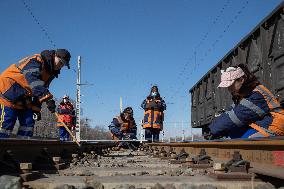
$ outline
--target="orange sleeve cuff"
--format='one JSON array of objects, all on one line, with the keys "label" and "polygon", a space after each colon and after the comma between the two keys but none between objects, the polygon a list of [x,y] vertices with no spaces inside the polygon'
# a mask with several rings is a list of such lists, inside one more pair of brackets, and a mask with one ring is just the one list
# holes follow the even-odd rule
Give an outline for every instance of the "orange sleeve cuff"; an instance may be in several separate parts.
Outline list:
[{"label": "orange sleeve cuff", "polygon": [[53,98],[53,95],[50,93],[44,96],[39,99],[39,102],[42,103],[48,100]]}]

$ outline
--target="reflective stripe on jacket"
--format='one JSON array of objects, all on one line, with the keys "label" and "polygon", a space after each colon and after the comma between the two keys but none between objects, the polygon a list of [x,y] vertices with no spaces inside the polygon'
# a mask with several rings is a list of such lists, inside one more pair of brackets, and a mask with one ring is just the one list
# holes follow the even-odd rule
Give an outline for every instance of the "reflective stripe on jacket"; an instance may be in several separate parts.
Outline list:
[{"label": "reflective stripe on jacket", "polygon": [[152,97],[148,97],[142,102],[141,107],[145,110],[144,114],[143,125],[144,130],[146,128],[153,128],[163,130],[163,125],[164,115],[163,111],[166,109],[166,105],[163,99],[159,98],[160,99],[150,98]]},{"label": "reflective stripe on jacket", "polygon": [[58,110],[57,110],[59,115],[58,116],[58,120],[57,125],[58,127],[62,127],[65,125],[61,122],[64,122],[67,126],[72,127],[73,125],[73,121],[74,117],[73,113],[74,109],[73,105],[70,102],[65,104],[63,103],[61,103],[58,108]]},{"label": "reflective stripe on jacket", "polygon": [[39,54],[33,56],[27,57],[19,61],[18,65],[14,64],[10,65],[0,76],[0,103],[6,106],[14,108],[19,109],[25,108],[29,103],[26,99],[31,99],[31,97],[35,97],[41,103],[51,98],[52,98],[52,94],[48,91],[48,86],[50,82],[54,77],[49,73],[45,69],[43,65],[43,60]]},{"label": "reflective stripe on jacket", "polygon": [[152,109],[145,111],[144,114],[143,126],[144,130],[146,128],[153,128],[162,130],[163,128],[163,123],[164,115],[162,111],[156,110],[150,110]]},{"label": "reflective stripe on jacket", "polygon": [[284,112],[276,98],[272,94],[267,88],[262,85],[258,85],[253,91],[252,94],[244,98],[229,111],[227,111],[212,121],[212,122],[209,126],[211,133],[215,136],[231,136],[242,137],[234,135],[237,132],[244,133],[241,131],[247,131],[250,127],[256,130],[265,136],[284,135]]},{"label": "reflective stripe on jacket", "polygon": [[155,99],[147,97],[147,99],[146,99],[142,102],[141,107],[145,110],[152,109],[162,111],[166,110],[166,105],[164,100],[160,98],[159,99]]},{"label": "reflective stripe on jacket", "polygon": [[124,120],[120,117],[122,116],[116,116],[113,120],[109,126],[110,130],[115,127],[116,128],[117,128],[123,133],[127,133],[133,131],[131,130],[136,130],[136,126],[137,127],[134,119],[130,120],[131,121]]},{"label": "reflective stripe on jacket", "polygon": [[[281,106],[279,102],[274,96],[267,88],[262,85],[260,85],[256,87],[255,90],[256,91],[262,94],[266,101],[268,105],[270,112],[270,114],[272,118],[272,122],[269,124],[268,129],[266,136],[269,136],[271,131],[276,135],[284,136],[284,110]],[[257,122],[254,126],[254,128],[252,124],[250,126],[259,131],[260,133],[263,129],[260,122],[260,125],[258,125]],[[259,126],[258,129],[255,125]]]},{"label": "reflective stripe on jacket", "polygon": [[118,123],[120,126],[120,131],[122,132],[126,132],[129,128],[129,123],[128,122],[124,122],[121,117],[122,116],[116,116],[116,118],[118,122]]}]

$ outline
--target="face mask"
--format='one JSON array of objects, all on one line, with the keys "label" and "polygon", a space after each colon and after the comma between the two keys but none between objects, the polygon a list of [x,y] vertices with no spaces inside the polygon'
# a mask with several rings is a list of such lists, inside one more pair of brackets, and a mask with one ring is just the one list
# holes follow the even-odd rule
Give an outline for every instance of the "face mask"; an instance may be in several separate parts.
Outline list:
[{"label": "face mask", "polygon": [[63,102],[66,103],[69,101],[67,99],[63,99]]},{"label": "face mask", "polygon": [[151,95],[152,96],[154,97],[157,96],[157,92],[152,92]]},{"label": "face mask", "polygon": [[127,121],[129,118],[129,114],[125,113],[124,112],[124,117]]}]

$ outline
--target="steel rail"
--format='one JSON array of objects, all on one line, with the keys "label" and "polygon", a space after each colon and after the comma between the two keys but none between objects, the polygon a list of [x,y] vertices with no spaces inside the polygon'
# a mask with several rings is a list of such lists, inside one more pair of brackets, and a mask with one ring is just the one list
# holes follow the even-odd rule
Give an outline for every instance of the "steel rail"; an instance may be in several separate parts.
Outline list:
[{"label": "steel rail", "polygon": [[124,139],[120,140],[111,140],[113,139],[109,140],[97,139],[99,140],[80,140],[80,142],[89,142],[87,143],[96,142],[138,142],[142,143],[143,142],[147,142],[147,140],[130,139],[122,140]]},{"label": "steel rail", "polygon": [[211,156],[213,160],[227,162],[232,159],[232,156],[235,151],[239,151],[243,159],[249,161],[252,167],[249,170],[252,172],[282,179],[284,179],[284,137],[274,137],[270,138],[261,138],[242,140],[227,140],[205,141],[182,142],[162,143],[152,143],[146,144],[154,149],[156,148],[160,149],[163,147],[166,151],[170,149],[178,153],[183,149],[191,156],[197,156],[201,149],[205,149],[207,155]]},{"label": "steel rail", "polygon": [[95,153],[101,153],[105,149],[115,146],[115,142],[91,142],[93,143],[83,142],[81,143],[80,148],[76,143],[71,141],[63,142],[56,140],[45,140],[31,139],[27,140],[15,139],[0,139],[0,174],[6,171],[4,167],[14,167],[14,172],[19,171],[19,165],[22,163],[31,163],[33,167],[38,167],[43,164],[48,165],[53,164],[53,158],[60,158],[68,161],[72,159],[72,154],[78,154],[89,153],[93,151]]}]

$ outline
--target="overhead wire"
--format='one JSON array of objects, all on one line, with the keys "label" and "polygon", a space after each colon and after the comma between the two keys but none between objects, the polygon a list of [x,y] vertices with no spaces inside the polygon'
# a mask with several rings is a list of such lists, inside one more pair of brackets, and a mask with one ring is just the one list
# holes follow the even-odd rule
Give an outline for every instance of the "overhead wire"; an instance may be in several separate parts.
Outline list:
[{"label": "overhead wire", "polygon": [[[192,58],[196,58],[196,52],[199,47],[203,44],[208,37],[209,33],[211,33],[211,32],[215,27],[215,26],[218,22],[220,18],[224,12],[225,10],[228,6],[230,2],[230,0],[227,0],[222,7],[217,15],[215,19],[213,19],[213,21],[208,28],[207,32],[204,35],[199,42],[195,47],[193,51],[193,53]],[[185,68],[182,70],[184,71],[183,74],[184,74],[190,62],[188,60],[184,66]]]},{"label": "overhead wire", "polygon": [[[47,30],[40,21],[35,15],[29,5],[27,4],[25,0],[22,0],[22,2],[28,13],[30,14],[34,21],[39,27],[44,36],[45,36],[51,45],[52,47],[56,48],[56,45],[54,41],[50,36],[50,35]],[[77,71],[73,68],[70,69],[75,73],[77,73]],[[72,67],[71,64],[70,66]]]},{"label": "overhead wire", "polygon": [[[225,34],[226,33],[228,32],[230,28],[235,22],[247,6],[249,2],[250,1],[246,0],[245,2],[237,12],[231,21],[227,24],[225,28],[222,32],[218,37],[211,45],[206,51],[203,56],[198,60],[200,60],[199,62],[195,61],[195,64],[194,62],[196,69],[199,65],[200,67],[201,62],[203,62],[207,56],[211,53],[217,44],[221,41]],[[192,70],[189,75],[193,74],[194,71]],[[186,80],[190,79],[189,78],[189,76],[184,79]]]},{"label": "overhead wire", "polygon": [[215,47],[218,42],[220,42],[222,38],[223,38],[225,33],[229,30],[232,25],[238,18],[241,14],[248,4],[249,3],[248,0],[246,0],[244,4],[243,4],[241,8],[229,23],[221,33],[216,40],[212,43],[211,47],[207,49],[206,53],[205,53],[203,58],[199,59],[202,61],[204,61],[204,58],[206,58],[208,54],[208,52],[211,52]]},{"label": "overhead wire", "polygon": [[[199,60],[204,61],[204,59],[208,56],[210,52],[212,52],[214,48],[217,44],[217,43],[221,41],[221,40],[224,36],[224,34],[228,32],[228,31],[232,25],[236,21],[243,11],[247,6],[248,4],[248,0],[246,0],[244,4],[241,6],[240,10],[238,10],[236,14],[231,21],[227,24],[225,28],[215,41],[211,44],[209,48],[205,51],[204,55],[200,58],[199,59]],[[200,66],[200,61],[198,64],[196,53],[196,51],[195,50],[193,57],[194,61],[194,65],[193,67],[186,78],[184,79],[180,88],[185,84],[185,81],[189,79],[193,73],[197,71],[198,66]],[[178,92],[180,90],[179,88]]]},{"label": "overhead wire", "polygon": [[35,22],[39,27],[41,31],[42,31],[44,35],[54,48],[55,47],[56,47],[55,43],[54,42],[51,38],[48,32],[47,31],[46,27],[43,27],[43,26],[39,20],[35,15],[29,6],[25,1],[26,0],[22,0],[22,2],[24,5],[24,6],[29,13],[32,17]]},{"label": "overhead wire", "polygon": [[[179,92],[185,84],[188,79],[197,71],[198,66],[200,66],[201,62],[197,63],[196,49],[190,58],[186,63],[182,70],[182,71],[179,75],[181,78],[181,79],[177,79],[181,81],[181,85],[180,85],[169,99],[172,100],[174,97],[174,95],[179,93]],[[226,32],[227,33],[232,25],[239,17],[247,6],[249,2],[246,0],[239,10],[237,12],[233,17],[233,18],[226,26],[222,32],[218,37],[210,46],[206,51],[203,56],[198,60],[201,60],[202,63],[211,51],[212,52],[214,48],[221,40],[224,36]],[[186,67],[189,65],[190,61],[192,62],[193,60],[193,67],[190,71],[188,75],[183,79],[182,80],[182,75],[186,71]],[[223,13],[224,12],[223,8],[227,6],[228,0],[225,5],[222,8],[220,12],[221,13]],[[221,16],[219,16],[220,14],[216,17],[219,19],[213,19],[215,20],[213,21],[216,25],[216,20],[218,21]],[[204,36],[208,37],[207,32],[206,33]],[[202,44],[200,41],[197,46]]]},{"label": "overhead wire", "polygon": [[[212,31],[214,27],[218,22],[225,10],[228,6],[230,2],[230,0],[227,0],[221,8],[219,12],[216,17],[215,17],[205,33],[199,42],[198,42],[193,51],[193,53],[183,66],[178,76],[177,80],[180,81],[181,81],[181,85],[179,85],[178,89],[177,87],[174,93],[170,96],[169,101],[172,101],[174,97],[174,95],[179,93],[179,92],[185,84],[185,83],[184,79],[182,79],[190,63],[194,60],[194,62],[196,62],[196,52],[199,47],[203,44],[208,37],[210,32]],[[190,71],[198,69],[196,63],[194,63],[194,66],[192,70]],[[182,106],[183,108],[183,110],[185,110],[184,106]],[[191,72],[190,76],[192,74]],[[172,87],[173,89],[173,86]],[[171,91],[171,88],[170,89]]]},{"label": "overhead wire", "polygon": [[[221,8],[219,12],[216,17],[215,17],[205,33],[199,42],[198,42],[193,51],[193,53],[189,59],[186,62],[178,75],[177,81],[182,80],[183,75],[185,74],[187,69],[189,65],[196,56],[196,52],[197,50],[204,42],[208,37],[209,33],[213,30],[214,27],[221,17],[225,10],[228,6],[230,2],[230,0],[227,0]],[[170,98],[170,100],[172,100],[174,96],[173,94]],[[184,85],[184,82],[181,83]],[[196,66],[195,65],[194,70]],[[178,89],[177,91],[179,91]],[[173,89],[173,86],[172,87]]]}]

